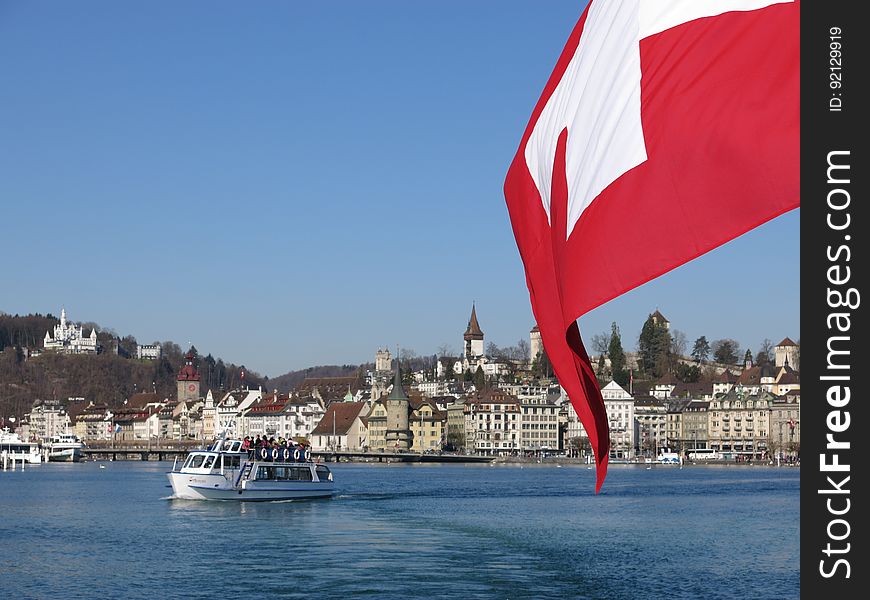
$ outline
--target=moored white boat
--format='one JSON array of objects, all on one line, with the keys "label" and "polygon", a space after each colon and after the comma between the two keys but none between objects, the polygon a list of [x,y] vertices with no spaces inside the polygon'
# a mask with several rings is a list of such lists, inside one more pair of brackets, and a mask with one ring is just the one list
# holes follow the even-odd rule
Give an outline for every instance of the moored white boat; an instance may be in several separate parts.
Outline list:
[{"label": "moored white boat", "polygon": [[255,451],[243,450],[241,440],[219,439],[209,449],[192,451],[179,469],[174,468],[168,475],[173,491],[173,499],[215,500],[258,501],[301,499],[330,497],[335,491],[332,473],[326,465],[313,463],[301,448],[281,448]]},{"label": "moored white boat", "polygon": [[42,461],[38,443],[21,440],[17,433],[10,432],[8,428],[4,428],[0,433],[0,454],[8,461],[21,462],[25,462],[29,464],[40,464]]},{"label": "moored white boat", "polygon": [[63,434],[52,437],[44,446],[46,448],[48,460],[54,462],[78,462],[82,459],[84,445],[77,436],[70,434]]}]

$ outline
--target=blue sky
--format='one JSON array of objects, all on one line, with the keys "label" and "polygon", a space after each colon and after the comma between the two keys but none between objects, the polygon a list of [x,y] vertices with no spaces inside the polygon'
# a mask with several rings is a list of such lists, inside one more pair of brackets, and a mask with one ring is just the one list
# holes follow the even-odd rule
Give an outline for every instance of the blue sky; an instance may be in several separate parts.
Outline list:
[{"label": "blue sky", "polygon": [[[378,346],[410,348],[420,354],[434,354],[444,343],[458,351],[473,300],[487,341],[506,346],[526,338],[533,324],[523,272],[502,195],[504,177],[537,98],[584,4],[576,1],[282,2],[0,2],[0,220],[5,249],[0,265],[0,310],[11,313],[67,311],[73,320],[93,321],[146,343],[171,339],[271,376],[312,365],[371,361]],[[657,308],[690,339],[731,337],[755,351],[763,339],[799,338],[799,211],[795,211],[599,308],[579,320],[586,339],[619,323],[626,348],[632,349],[646,315]]]}]

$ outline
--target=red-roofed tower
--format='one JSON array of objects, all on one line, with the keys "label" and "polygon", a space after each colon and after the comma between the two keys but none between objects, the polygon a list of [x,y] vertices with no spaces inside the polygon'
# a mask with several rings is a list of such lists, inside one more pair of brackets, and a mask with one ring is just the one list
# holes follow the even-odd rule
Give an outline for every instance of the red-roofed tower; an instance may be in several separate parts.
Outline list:
[{"label": "red-roofed tower", "polygon": [[177,391],[178,401],[197,400],[200,396],[200,375],[193,362],[194,358],[192,353],[185,354],[185,364],[179,372],[177,378]]}]

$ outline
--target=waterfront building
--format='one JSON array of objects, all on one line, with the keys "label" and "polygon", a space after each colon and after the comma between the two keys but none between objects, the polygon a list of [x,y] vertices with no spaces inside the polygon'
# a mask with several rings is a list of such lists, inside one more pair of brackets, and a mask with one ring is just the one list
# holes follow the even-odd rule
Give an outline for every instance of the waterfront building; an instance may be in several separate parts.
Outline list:
[{"label": "waterfront building", "polygon": [[[625,390],[614,381],[610,381],[601,391],[609,424],[610,434],[610,458],[627,460],[633,458],[635,445],[634,406],[634,398]],[[568,417],[569,424],[573,419],[579,422],[573,407],[569,402]],[[588,439],[588,435],[580,422],[580,436]]]},{"label": "waterfront building", "polygon": [[800,405],[800,391],[790,391],[782,395],[774,397],[770,406],[770,442],[769,447],[772,455],[782,458],[788,456],[796,456],[800,448],[800,424],[801,420]]},{"label": "waterfront building", "polygon": [[215,438],[216,408],[212,391],[209,389],[206,394],[202,410],[202,437],[206,440],[211,440]]},{"label": "waterfront building", "polygon": [[62,307],[60,322],[54,327],[53,332],[46,332],[43,342],[45,350],[53,350],[65,354],[94,354],[98,353],[98,347],[96,330],[92,329],[89,335],[84,334],[83,327],[67,321],[65,310]]},{"label": "waterfront building", "polygon": [[636,445],[634,438],[634,398],[613,380],[601,389],[610,428],[611,457],[621,459],[631,459],[633,455],[633,449]]},{"label": "waterfront building", "polygon": [[666,415],[666,434],[667,446],[674,450],[682,452],[685,448],[684,441],[683,412],[685,408],[692,400],[684,399],[676,399],[668,403]]},{"label": "waterfront building", "polygon": [[107,404],[95,404],[91,401],[76,417],[72,432],[85,442],[92,441],[101,441],[111,439],[112,427],[112,414]]},{"label": "waterfront building", "polygon": [[706,449],[709,447],[708,430],[709,421],[708,416],[710,401],[692,400],[686,404],[683,410],[683,417],[684,427],[682,437],[682,448],[686,451],[690,451],[696,449]]},{"label": "waterfront building", "polygon": [[[272,394],[265,396],[254,402],[243,411],[239,419],[244,435],[265,435],[269,437],[283,437],[287,439],[307,439],[325,413],[325,408],[320,400],[312,396],[302,398],[281,394],[275,390]],[[351,398],[343,402],[352,402]]]},{"label": "waterfront building", "polygon": [[199,399],[200,395],[200,375],[194,363],[194,355],[188,352],[185,356],[185,364],[179,372],[177,376],[177,399],[179,402]]},{"label": "waterfront building", "polygon": [[161,344],[150,344],[141,345],[137,344],[136,357],[141,360],[159,360],[162,354]]},{"label": "waterfront building", "polygon": [[453,450],[465,450],[467,437],[465,427],[466,422],[465,411],[465,404],[464,399],[457,399],[444,408],[447,414],[446,446]]},{"label": "waterfront building", "polygon": [[717,450],[728,456],[740,454],[759,456],[768,450],[770,405],[775,396],[766,390],[752,395],[738,384],[733,390],[726,394],[715,398],[710,402],[708,410],[708,443],[710,448]]},{"label": "waterfront building", "polygon": [[370,411],[366,418],[366,422],[368,433],[368,448],[374,450],[382,450],[386,449],[387,410],[385,399],[381,399],[372,403]]},{"label": "waterfront building", "polygon": [[555,451],[561,448],[559,429],[559,420],[560,406],[557,395],[544,394],[526,395],[517,398],[520,403],[520,447],[525,452],[538,454],[543,451]]},{"label": "waterfront building", "polygon": [[656,457],[659,448],[668,447],[667,436],[667,403],[652,396],[636,396],[634,399],[635,451],[641,455],[651,457]]},{"label": "waterfront building", "polygon": [[248,435],[246,428],[246,419],[242,418],[245,411],[261,399],[263,393],[261,388],[255,389],[238,389],[228,391],[216,406],[216,416],[215,435],[219,436],[226,432],[229,437],[238,437]]},{"label": "waterfront building", "polygon": [[264,396],[245,411],[243,417],[246,422],[245,430],[247,435],[254,436],[263,436],[267,438],[284,436],[285,423],[284,412],[289,397],[281,395],[276,391],[272,394]]},{"label": "waterfront building", "polygon": [[199,411],[203,405],[202,400],[184,400],[175,404],[172,416],[172,439],[180,440],[185,439],[201,439],[202,425]]},{"label": "waterfront building", "polygon": [[322,401],[312,396],[306,397],[298,397],[294,396],[286,403],[283,415],[284,419],[283,428],[283,435],[289,439],[308,439],[316,426],[322,419],[326,411]]},{"label": "waterfront building", "polygon": [[506,455],[515,453],[521,449],[521,405],[517,397],[497,389],[485,389],[466,396],[464,403],[466,441],[465,446],[468,451],[489,455]]},{"label": "waterfront building", "polygon": [[115,443],[122,442],[137,442],[146,441],[153,437],[156,438],[159,431],[159,411],[152,406],[132,406],[128,404],[112,412],[112,438]]},{"label": "waterfront building", "polygon": [[39,441],[48,441],[54,436],[68,434],[72,432],[70,419],[65,408],[59,400],[43,400],[37,399],[33,404],[30,412],[25,415],[22,424],[21,438]]},{"label": "waterfront building", "polygon": [[366,420],[367,412],[367,406],[365,402],[333,402],[328,406],[322,419],[312,432],[310,438],[311,447],[315,451],[342,450],[360,450],[368,445]]},{"label": "waterfront building", "polygon": [[177,404],[177,402],[167,402],[162,408],[157,411],[158,417],[158,426],[157,437],[164,439],[174,439],[173,415]]},{"label": "waterfront building", "polygon": [[412,443],[410,450],[415,452],[436,451],[441,450],[446,439],[447,419],[446,411],[440,410],[435,402],[431,400],[422,398],[411,401],[411,411],[409,417],[409,425]]}]

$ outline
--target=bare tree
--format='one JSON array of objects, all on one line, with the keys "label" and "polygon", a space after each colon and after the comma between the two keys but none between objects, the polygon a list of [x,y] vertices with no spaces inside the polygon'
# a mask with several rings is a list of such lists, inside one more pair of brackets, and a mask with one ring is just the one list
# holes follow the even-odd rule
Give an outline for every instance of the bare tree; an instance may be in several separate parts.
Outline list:
[{"label": "bare tree", "polygon": [[444,343],[438,347],[437,352],[439,357],[454,356],[454,350],[450,344]]},{"label": "bare tree", "polygon": [[611,334],[607,332],[593,335],[591,339],[591,347],[595,353],[602,355],[606,355],[608,351],[611,341]]},{"label": "bare tree", "polygon": [[671,353],[677,357],[681,357],[685,356],[687,347],[687,338],[684,332],[675,329],[671,333]]},{"label": "bare tree", "polygon": [[529,359],[530,355],[530,344],[528,340],[521,338],[517,343],[516,347],[518,351],[518,356],[516,356],[516,360],[525,360]]}]

